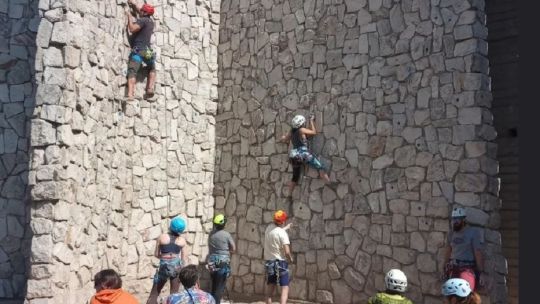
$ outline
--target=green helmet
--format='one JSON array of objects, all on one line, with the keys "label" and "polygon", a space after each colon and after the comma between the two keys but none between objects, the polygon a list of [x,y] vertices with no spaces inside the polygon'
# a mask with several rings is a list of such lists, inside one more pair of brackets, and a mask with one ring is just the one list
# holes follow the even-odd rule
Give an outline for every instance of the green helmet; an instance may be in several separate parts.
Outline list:
[{"label": "green helmet", "polygon": [[216,225],[225,225],[226,221],[226,219],[224,215],[222,214],[218,214],[214,216],[213,223]]}]

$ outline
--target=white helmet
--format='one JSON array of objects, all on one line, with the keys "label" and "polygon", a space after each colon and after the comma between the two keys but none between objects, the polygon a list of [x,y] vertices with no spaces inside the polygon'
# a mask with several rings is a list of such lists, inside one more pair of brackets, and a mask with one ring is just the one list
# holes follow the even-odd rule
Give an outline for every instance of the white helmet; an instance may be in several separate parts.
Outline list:
[{"label": "white helmet", "polygon": [[401,270],[397,269],[390,269],[392,270],[388,271],[385,277],[385,285],[387,290],[391,290],[399,292],[405,292],[407,287],[407,278],[406,276]]},{"label": "white helmet", "polygon": [[458,207],[454,207],[453,211],[452,212],[452,218],[466,217],[466,212],[464,208]]},{"label": "white helmet", "polygon": [[466,280],[459,278],[455,278],[447,280],[443,285],[441,291],[444,296],[446,296],[455,295],[461,297],[467,297],[471,292],[472,291],[470,285]]},{"label": "white helmet", "polygon": [[292,120],[291,122],[292,128],[296,129],[299,128],[305,124],[306,120],[304,116],[300,115],[296,115]]}]

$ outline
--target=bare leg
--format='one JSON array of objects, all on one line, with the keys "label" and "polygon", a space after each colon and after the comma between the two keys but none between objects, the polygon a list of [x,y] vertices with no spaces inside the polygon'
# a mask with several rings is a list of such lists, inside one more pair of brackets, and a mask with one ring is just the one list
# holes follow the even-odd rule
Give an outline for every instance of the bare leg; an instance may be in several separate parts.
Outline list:
[{"label": "bare leg", "polygon": [[325,180],[326,182],[330,182],[330,179],[327,173],[321,170],[320,172],[319,170],[319,175],[321,179]]},{"label": "bare leg", "polygon": [[266,303],[268,304],[272,304],[272,296],[274,293],[276,286],[276,285],[271,284],[267,284],[267,296]]},{"label": "bare leg", "polygon": [[151,70],[148,75],[147,79],[146,92],[148,96],[148,97],[152,97],[154,93],[155,82],[156,78],[156,70]]},{"label": "bare leg", "polygon": [[135,88],[136,82],[136,78],[134,77],[129,77],[127,82],[128,90],[128,91],[127,95],[128,99],[133,99],[134,95]]},{"label": "bare leg", "polygon": [[290,286],[282,286],[281,289],[281,295],[280,304],[286,304],[288,299],[289,287]]},{"label": "bare leg", "polygon": [[292,196],[292,194],[296,186],[296,183],[293,181],[289,181],[288,184],[289,191],[288,196]]},{"label": "bare leg", "polygon": [[167,281],[163,281],[156,284],[153,284],[149,297],[146,303],[149,304],[157,304],[157,299],[160,293],[166,282]]}]

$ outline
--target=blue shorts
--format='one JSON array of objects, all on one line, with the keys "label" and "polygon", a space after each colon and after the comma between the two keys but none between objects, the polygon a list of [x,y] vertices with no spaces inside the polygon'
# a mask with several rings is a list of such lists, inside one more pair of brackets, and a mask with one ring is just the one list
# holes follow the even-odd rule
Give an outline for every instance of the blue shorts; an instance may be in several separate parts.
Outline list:
[{"label": "blue shorts", "polygon": [[265,263],[266,274],[267,284],[271,284],[275,285],[279,282],[279,286],[288,286],[290,281],[289,278],[288,263],[284,260],[267,260]]}]

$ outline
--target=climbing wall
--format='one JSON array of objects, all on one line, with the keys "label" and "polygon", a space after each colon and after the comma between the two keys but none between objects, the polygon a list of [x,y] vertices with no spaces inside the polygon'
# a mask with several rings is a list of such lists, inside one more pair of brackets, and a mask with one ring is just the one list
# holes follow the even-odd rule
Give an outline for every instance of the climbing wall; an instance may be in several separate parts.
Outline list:
[{"label": "climbing wall", "polygon": [[[495,129],[492,122],[490,83],[488,68],[484,1],[472,0],[368,0],[273,0],[240,1],[222,0],[219,51],[219,102],[216,120],[216,164],[214,193],[217,211],[223,211],[230,218],[227,228],[237,238],[238,254],[233,256],[229,291],[239,297],[261,298],[264,289],[263,246],[264,231],[277,207],[289,211],[293,224],[290,234],[296,262],[292,267],[291,298],[325,303],[364,303],[368,296],[384,288],[384,273],[392,268],[401,268],[409,278],[409,295],[415,303],[440,303],[440,273],[451,207],[466,206],[470,224],[481,227],[486,241],[486,267],[492,287],[484,293],[486,303],[506,303],[506,261],[501,253],[499,186]],[[307,172],[290,200],[286,198],[286,183],[291,177],[291,168],[287,162],[287,146],[278,142],[279,137],[290,130],[289,123],[294,114],[316,113],[316,124],[321,132],[311,143],[314,150],[330,168],[332,184],[323,184],[312,169]]]},{"label": "climbing wall", "polygon": [[145,73],[141,72],[137,86],[138,101],[127,104],[122,101],[125,91],[127,60],[130,51],[126,32],[125,1],[70,1],[44,0],[39,2],[40,27],[37,33],[36,80],[36,106],[32,114],[31,131],[31,170],[29,179],[32,202],[32,239],[27,298],[30,303],[85,303],[93,293],[93,275],[104,268],[113,268],[121,273],[125,288],[144,302],[152,285],[152,279],[158,260],[153,256],[156,238],[168,228],[169,219],[181,213],[188,217],[187,239],[191,249],[190,260],[195,263],[204,260],[207,251],[206,236],[210,228],[213,211],[214,130],[217,92],[217,42],[219,7],[207,1],[154,1],[156,30],[153,41],[157,54],[157,97],[155,101],[142,100]]},{"label": "climbing wall", "polygon": [[35,85],[33,79],[33,71],[36,54],[36,34],[39,23],[37,16],[37,1],[22,0],[16,1],[3,0],[0,4],[0,298],[24,298],[30,249],[31,231],[29,226],[30,208],[28,197],[28,183],[29,161],[28,151],[29,145],[29,122],[34,106]]}]

